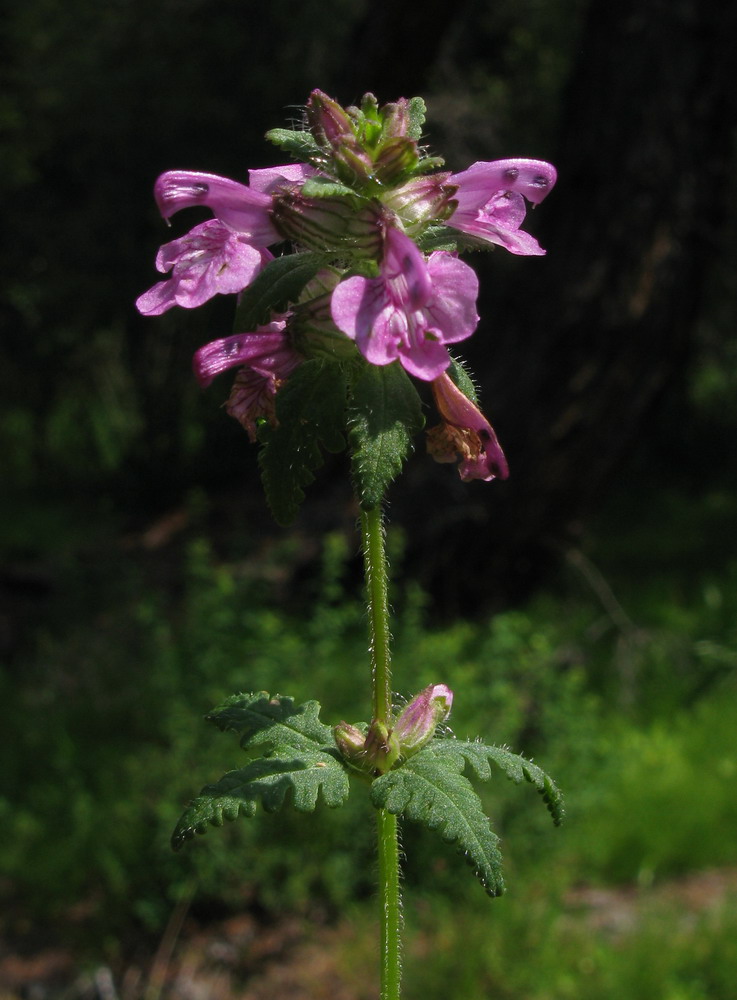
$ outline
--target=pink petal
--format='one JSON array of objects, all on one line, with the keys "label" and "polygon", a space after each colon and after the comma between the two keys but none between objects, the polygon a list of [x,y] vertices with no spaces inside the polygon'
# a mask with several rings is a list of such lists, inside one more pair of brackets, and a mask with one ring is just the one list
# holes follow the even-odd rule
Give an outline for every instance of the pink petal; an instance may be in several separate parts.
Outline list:
[{"label": "pink petal", "polygon": [[234,335],[212,341],[197,350],[193,358],[193,369],[202,387],[208,386],[216,376],[233,367],[247,364],[253,368],[256,361],[267,367],[273,367],[274,357],[285,347],[285,339],[283,331],[284,321],[270,324],[259,332]]},{"label": "pink petal", "polygon": [[170,171],[161,175],[156,181],[154,194],[162,216],[167,219],[183,208],[201,205],[209,207],[218,219],[234,231],[244,234],[252,244],[264,246],[280,241],[280,237],[271,222],[270,215],[271,199],[269,195],[256,191],[236,181],[207,173],[184,171]]},{"label": "pink petal", "polygon": [[136,307],[141,314],[147,316],[153,316],[160,315],[175,305],[174,286],[172,282],[167,280],[158,283],[138,298],[135,303]]},{"label": "pink petal", "polygon": [[252,191],[264,193],[270,195],[277,188],[285,183],[300,183],[317,174],[316,170],[308,164],[289,164],[267,168],[249,169],[249,187]]},{"label": "pink petal", "polygon": [[393,226],[386,231],[384,259],[382,265],[382,276],[388,283],[397,283],[396,295],[401,296],[412,309],[419,309],[433,296],[433,289],[424,256],[412,239]]},{"label": "pink petal", "polygon": [[218,220],[209,220],[191,229],[189,233],[161,247],[157,256],[157,267],[162,273],[171,270],[172,274],[169,281],[156,286],[138,300],[137,307],[146,315],[157,315],[176,304],[186,308],[198,307],[217,294],[229,294],[239,292],[249,284],[272,256],[268,250],[255,248],[241,235],[234,233]]},{"label": "pink petal", "polygon": [[446,348],[436,340],[426,339],[419,343],[415,343],[412,347],[401,352],[400,359],[403,366],[408,373],[424,381],[431,381],[442,375],[450,364],[450,357]]},{"label": "pink petal", "polygon": [[479,287],[477,275],[471,267],[448,252],[438,251],[431,255],[428,261],[428,271],[433,285],[433,298],[424,310],[442,332],[443,343],[454,343],[471,336],[478,324],[479,318],[476,308]]},{"label": "pink petal", "polygon": [[458,209],[463,211],[484,206],[495,193],[501,191],[517,191],[534,204],[540,203],[552,189],[557,179],[557,173],[554,167],[545,161],[530,159],[508,159],[495,161],[478,161],[462,172],[451,176],[450,183],[459,186],[454,198],[458,201]]}]

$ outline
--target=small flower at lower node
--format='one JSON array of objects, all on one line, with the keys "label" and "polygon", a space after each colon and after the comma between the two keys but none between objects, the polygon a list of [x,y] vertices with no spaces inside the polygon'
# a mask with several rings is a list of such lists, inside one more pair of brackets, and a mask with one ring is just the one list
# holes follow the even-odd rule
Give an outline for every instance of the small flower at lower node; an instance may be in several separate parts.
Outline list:
[{"label": "small flower at lower node", "polygon": [[433,395],[443,422],[427,432],[427,451],[437,462],[453,462],[460,459],[459,474],[464,483],[475,479],[490,481],[495,478],[506,479],[509,474],[506,459],[493,429],[479,409],[455,384],[445,372],[432,383]]},{"label": "small flower at lower node", "polygon": [[241,423],[248,433],[251,441],[256,442],[257,423],[261,418],[275,424],[275,396],[284,381],[305,358],[291,346],[285,332],[286,320],[282,319],[271,323],[252,333],[238,334],[210,342],[196,352],[193,359],[194,372],[203,388],[208,386],[219,373],[241,365],[226,405],[226,411]]},{"label": "small flower at lower node", "polygon": [[434,736],[438,725],[447,719],[451,710],[453,699],[453,692],[445,684],[435,684],[427,687],[409,703],[399,717],[392,731],[392,735],[398,746],[401,757],[405,758],[415,753],[428,743]]}]

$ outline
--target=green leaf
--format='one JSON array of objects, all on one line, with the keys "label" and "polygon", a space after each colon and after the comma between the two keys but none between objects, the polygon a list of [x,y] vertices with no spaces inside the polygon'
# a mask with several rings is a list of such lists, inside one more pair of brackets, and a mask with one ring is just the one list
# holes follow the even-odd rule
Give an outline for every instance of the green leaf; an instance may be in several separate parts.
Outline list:
[{"label": "green leaf", "polygon": [[353,383],[349,414],[353,469],[359,499],[364,508],[369,509],[379,504],[388,485],[401,470],[404,461],[412,446],[412,437],[421,430],[424,424],[420,400],[416,390],[398,361],[386,366],[364,365]]},{"label": "green leaf", "polygon": [[276,128],[266,132],[266,139],[287,152],[299,162],[320,160],[323,156],[322,150],[310,132],[302,131],[296,131],[288,129]]},{"label": "green leaf", "polygon": [[325,264],[327,259],[324,254],[309,252],[302,252],[278,257],[268,263],[253,282],[241,293],[235,319],[235,332],[249,332],[270,320],[272,313],[284,312],[290,303],[296,302],[305,286]]},{"label": "green leaf", "polygon": [[463,394],[475,404],[478,404],[478,398],[475,386],[469,371],[465,365],[461,360],[451,356],[451,363],[447,371],[450,378]]},{"label": "green leaf", "polygon": [[301,189],[301,194],[307,197],[316,197],[314,198],[339,196],[352,198],[356,204],[360,204],[358,197],[353,189],[337,181],[325,176],[316,176],[306,180]]},{"label": "green leaf", "polygon": [[427,253],[438,250],[442,250],[453,252],[457,250],[457,232],[448,228],[444,225],[430,225],[422,234],[417,237],[416,241],[421,250]]},{"label": "green leaf", "polygon": [[187,839],[206,832],[209,826],[222,826],[225,820],[235,820],[238,816],[253,817],[259,801],[266,812],[274,812],[284,807],[290,797],[294,808],[301,812],[313,812],[320,798],[331,808],[340,806],[349,794],[348,774],[340,760],[330,727],[319,721],[319,704],[313,700],[297,706],[291,698],[259,692],[232,696],[214,710],[207,718],[222,730],[239,733],[241,746],[261,756],[241,768],[227,773],[215,784],[205,786],[183,813],[172,836],[172,845],[177,851]]},{"label": "green leaf", "polygon": [[263,692],[234,694],[210,713],[206,718],[223,731],[229,731],[241,734],[240,745],[245,748],[262,748],[262,752],[273,751],[276,746],[289,747],[296,751],[312,750],[334,746],[331,728],[319,721],[320,704],[313,700],[298,705],[290,698],[278,695],[272,696]]},{"label": "green leaf", "polygon": [[518,784],[526,781],[533,785],[542,796],[555,824],[559,825],[563,819],[564,811],[563,795],[553,781],[542,769],[522,756],[501,747],[491,746],[478,742],[462,741],[450,738],[437,738],[426,746],[421,753],[429,753],[441,764],[448,765],[461,770],[467,762],[477,777],[484,781],[489,780],[492,772],[489,764],[492,763],[501,769],[508,778]]},{"label": "green leaf", "polygon": [[420,141],[426,116],[426,106],[424,100],[420,97],[414,97],[409,100],[408,105],[410,123],[407,134],[409,138]]},{"label": "green leaf", "polygon": [[284,526],[292,522],[304,497],[304,487],[314,480],[314,472],[323,462],[321,446],[331,452],[340,452],[344,447],[346,380],[343,366],[337,361],[322,358],[309,360],[296,369],[276,396],[277,427],[263,429],[262,438],[264,444],[259,456],[262,479],[268,503],[277,522]]},{"label": "green leaf", "polygon": [[396,770],[390,771],[375,780],[370,788],[373,805],[395,814],[400,813],[437,831],[446,842],[454,843],[472,866],[481,883],[490,895],[500,895],[504,890],[498,839],[491,829],[479,798],[469,781],[462,774],[464,763],[461,757],[458,761],[438,759],[425,747]]},{"label": "green leaf", "polygon": [[234,821],[238,816],[253,817],[259,801],[266,812],[277,811],[284,807],[290,795],[294,809],[301,812],[313,812],[320,797],[330,807],[335,808],[343,804],[349,793],[348,777],[342,765],[329,752],[303,751],[293,757],[272,757],[255,760],[244,767],[227,773],[215,784],[205,786],[184,812],[172,834],[172,848],[179,850],[184,842],[198,834],[205,834],[209,826],[222,826],[225,820]]}]

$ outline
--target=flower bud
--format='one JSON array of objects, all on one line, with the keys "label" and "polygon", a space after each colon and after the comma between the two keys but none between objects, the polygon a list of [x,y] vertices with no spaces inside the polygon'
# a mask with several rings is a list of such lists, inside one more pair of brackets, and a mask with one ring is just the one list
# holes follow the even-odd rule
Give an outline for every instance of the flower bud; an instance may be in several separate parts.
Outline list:
[{"label": "flower bud", "polygon": [[364,183],[373,176],[373,166],[371,157],[361,144],[356,135],[354,122],[338,103],[319,90],[313,90],[307,105],[307,119],[311,130],[316,140],[325,150],[342,180],[350,184],[355,182]]},{"label": "flower bud", "polygon": [[407,136],[410,126],[409,101],[405,98],[400,98],[395,102],[390,102],[382,106],[383,128],[383,133],[387,138],[394,137],[403,137]]},{"label": "flower bud", "polygon": [[453,196],[456,190],[455,186],[447,183],[450,174],[447,172],[415,177],[381,197],[383,204],[395,212],[403,222],[405,233],[412,235],[414,229],[419,229],[431,222],[444,221],[452,215],[456,205]]},{"label": "flower bud", "polygon": [[333,735],[337,746],[342,756],[349,762],[355,765],[365,758],[365,736],[356,726],[343,722],[333,727]]},{"label": "flower bud", "polygon": [[404,710],[394,726],[392,735],[398,744],[401,755],[406,758],[419,750],[433,738],[438,725],[449,716],[453,699],[453,693],[445,684],[429,686],[414,698]]},{"label": "flower bud", "polygon": [[374,176],[381,184],[390,185],[411,172],[416,168],[419,162],[419,154],[416,141],[403,137],[392,137],[381,143],[380,150],[374,162]]},{"label": "flower bud", "polygon": [[354,137],[354,128],[351,119],[337,102],[318,89],[314,89],[311,94],[306,105],[307,120],[311,130],[316,139],[321,145],[335,147],[346,139]]}]

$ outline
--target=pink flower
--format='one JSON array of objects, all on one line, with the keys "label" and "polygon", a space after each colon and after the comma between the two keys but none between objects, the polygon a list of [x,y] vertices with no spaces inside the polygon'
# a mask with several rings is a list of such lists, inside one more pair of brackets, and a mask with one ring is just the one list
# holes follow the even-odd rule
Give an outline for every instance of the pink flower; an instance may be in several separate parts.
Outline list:
[{"label": "pink flower", "polygon": [[216,294],[237,293],[247,286],[272,257],[264,248],[283,239],[272,221],[273,193],[283,186],[303,182],[316,171],[303,163],[249,171],[250,187],[224,177],[198,172],[168,171],[157,179],[154,189],[155,198],[162,215],[167,220],[180,209],[201,205],[211,208],[217,218],[196,226],[188,234],[162,246],[156,260],[157,269],[163,273],[172,270],[171,280],[156,285],[138,299],[136,305],[143,315],[159,315],[176,304],[190,309],[201,305]]},{"label": "pink flower", "polygon": [[272,256],[267,250],[253,247],[243,235],[234,233],[217,220],[209,220],[191,229],[189,233],[162,246],[157,254],[156,267],[160,273],[172,272],[169,279],[158,283],[138,298],[136,306],[144,316],[159,315],[176,305],[188,308],[198,307],[217,294],[237,293],[248,285]]},{"label": "pink flower", "polygon": [[274,401],[277,391],[289,375],[303,360],[302,355],[292,348],[285,332],[286,321],[282,319],[272,322],[252,333],[238,334],[210,342],[196,352],[193,359],[193,369],[202,387],[208,386],[218,374],[233,367],[242,366],[237,374],[226,408],[227,412],[241,423],[247,431],[252,442],[256,440],[257,420],[265,418],[272,424],[276,423]]},{"label": "pink flower", "polygon": [[209,207],[217,218],[230,229],[243,235],[251,245],[265,247],[280,241],[281,236],[272,224],[270,212],[272,201],[271,195],[227,178],[200,172],[182,171],[170,171],[161,175],[155,183],[154,195],[162,216],[167,220],[180,209],[201,205]]},{"label": "pink flower", "polygon": [[452,462],[460,459],[459,474],[464,483],[475,479],[489,481],[495,478],[506,479],[509,474],[508,465],[493,428],[473,402],[464,395],[447,374],[443,374],[431,383],[434,398],[443,423],[429,430],[427,436],[427,450],[437,462]]},{"label": "pink flower", "polygon": [[534,205],[540,203],[554,186],[557,176],[555,168],[547,162],[529,159],[511,159],[487,162],[478,161],[465,171],[451,176],[450,183],[459,187],[454,197],[458,205],[447,224],[484,241],[500,245],[516,255],[544,255],[545,251],[532,236],[519,229],[526,215],[525,198]]},{"label": "pink flower", "polygon": [[427,381],[437,378],[448,366],[450,359],[445,344],[463,340],[472,334],[478,322],[475,305],[478,292],[477,277],[471,268],[447,252],[434,252],[427,260],[411,239],[397,229],[389,226],[384,237],[384,252],[379,278],[354,276],[342,281],[333,291],[331,309],[335,325],[355,342],[363,355],[371,364],[386,365],[398,359],[410,374]]}]

